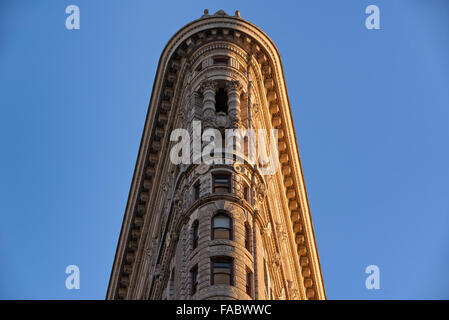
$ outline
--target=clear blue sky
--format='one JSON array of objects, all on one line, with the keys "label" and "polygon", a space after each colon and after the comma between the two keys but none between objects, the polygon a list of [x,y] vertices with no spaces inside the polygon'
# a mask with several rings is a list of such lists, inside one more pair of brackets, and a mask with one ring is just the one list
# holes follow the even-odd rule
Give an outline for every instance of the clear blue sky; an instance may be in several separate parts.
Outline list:
[{"label": "clear blue sky", "polygon": [[[159,56],[168,39],[182,26],[201,16],[205,7],[212,12],[223,9],[232,14],[239,8],[242,17],[261,27],[276,43],[282,57],[302,160],[328,299],[384,299],[449,298],[449,2],[445,0],[387,0],[229,1],[90,1],[84,0],[6,1],[0,2],[0,214],[0,299],[104,299],[109,278]],[[71,4],[79,5],[81,13],[81,30],[68,31],[65,27],[65,7]],[[381,30],[366,30],[365,25],[365,7],[371,4],[379,5],[381,14]],[[380,291],[365,289],[365,267],[372,264],[380,266]],[[65,268],[71,264],[79,265],[81,272],[81,290],[67,290]]]}]

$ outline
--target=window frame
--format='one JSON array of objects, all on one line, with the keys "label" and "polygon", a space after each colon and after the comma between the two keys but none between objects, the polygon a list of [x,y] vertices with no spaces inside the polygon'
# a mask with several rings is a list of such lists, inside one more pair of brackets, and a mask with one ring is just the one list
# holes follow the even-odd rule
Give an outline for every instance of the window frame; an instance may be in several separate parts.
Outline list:
[{"label": "window frame", "polygon": [[215,274],[222,274],[220,273],[215,273],[214,270],[214,264],[217,263],[229,263],[230,271],[229,275],[230,279],[229,284],[217,284],[220,285],[227,285],[234,286],[234,269],[235,265],[234,262],[234,258],[227,256],[214,256],[210,258],[210,284],[215,286],[214,282]]},{"label": "window frame", "polygon": [[[219,171],[221,172],[213,172],[212,175],[212,189],[214,194],[217,193],[231,193],[231,188],[232,174],[229,172],[223,171]],[[217,186],[215,181],[218,176],[225,176],[228,178],[227,191],[223,192],[222,191],[218,192],[216,190]]]},{"label": "window frame", "polygon": [[[224,211],[218,211],[212,216],[211,223],[211,240],[233,240],[233,229],[234,231],[233,224],[233,219],[232,217],[228,212]],[[213,226],[215,225],[214,221],[217,216],[226,216],[229,220],[229,228],[217,227]],[[220,238],[216,239],[215,236],[215,230],[217,229],[225,229],[229,230],[229,238],[227,239],[222,239]]]},{"label": "window frame", "polygon": [[246,268],[246,282],[245,287],[247,295],[253,298],[253,283],[254,279],[253,272],[248,268]]}]

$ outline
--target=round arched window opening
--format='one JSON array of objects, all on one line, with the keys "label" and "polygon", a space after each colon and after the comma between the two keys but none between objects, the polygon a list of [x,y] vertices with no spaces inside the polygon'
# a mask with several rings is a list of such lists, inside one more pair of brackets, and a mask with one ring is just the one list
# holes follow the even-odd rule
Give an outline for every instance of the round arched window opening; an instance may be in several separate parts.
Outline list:
[{"label": "round arched window opening", "polygon": [[213,216],[212,221],[212,240],[217,239],[232,240],[232,220],[230,216],[226,213],[224,212],[220,212]]}]

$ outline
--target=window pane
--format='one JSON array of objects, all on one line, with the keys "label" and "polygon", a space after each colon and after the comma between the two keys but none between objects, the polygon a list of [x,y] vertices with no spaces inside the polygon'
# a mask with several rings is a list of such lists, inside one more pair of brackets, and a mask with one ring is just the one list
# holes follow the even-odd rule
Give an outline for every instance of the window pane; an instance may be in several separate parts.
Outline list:
[{"label": "window pane", "polygon": [[197,231],[199,231],[198,224],[197,224],[193,226],[195,227],[194,228],[193,232],[194,238],[197,238],[199,236],[199,232]]},{"label": "window pane", "polygon": [[214,274],[214,284],[219,284],[230,285],[231,281],[231,279],[230,274]]},{"label": "window pane", "polygon": [[223,261],[225,262],[214,262],[213,267],[214,265],[214,272],[230,272],[231,266],[229,262]]},{"label": "window pane", "polygon": [[199,233],[198,221],[196,220],[193,224],[193,229],[192,233],[193,239],[193,249],[195,249],[196,248],[198,243]]},{"label": "window pane", "polygon": [[200,187],[199,183],[196,183],[194,186],[194,199],[197,200],[199,199]]},{"label": "window pane", "polygon": [[230,179],[226,176],[217,176],[215,179],[215,183],[218,184],[228,184],[229,180]]},{"label": "window pane", "polygon": [[222,215],[218,215],[214,217],[214,228],[230,228],[230,219],[228,216]]},{"label": "window pane", "polygon": [[223,258],[219,258],[211,261],[212,265],[212,279],[211,279],[213,284],[217,284],[232,285],[232,270],[233,264],[231,260]]},{"label": "window pane", "polygon": [[215,98],[216,102],[215,106],[216,112],[223,112],[227,113],[228,111],[228,105],[227,100],[228,102],[227,91],[223,88],[219,88],[217,92],[216,93]]},{"label": "window pane", "polygon": [[221,174],[219,175],[215,175],[214,178],[214,192],[229,192],[230,180],[230,176],[225,174]]},{"label": "window pane", "polygon": [[215,229],[214,232],[214,239],[224,239],[229,240],[230,238],[230,230],[228,229]]},{"label": "window pane", "polygon": [[192,294],[196,293],[198,282],[199,276],[198,272],[198,268],[196,265],[191,271],[192,287],[191,294],[194,295]]},{"label": "window pane", "polygon": [[194,276],[194,283],[197,284],[198,282],[198,277],[199,275],[197,271],[195,271]]},{"label": "window pane", "polygon": [[246,275],[246,293],[251,296],[252,294],[251,295],[252,291],[251,293],[252,287],[252,275],[249,271]]},{"label": "window pane", "polygon": [[230,190],[229,189],[228,187],[219,187],[215,186],[215,192],[220,193],[226,193]]}]

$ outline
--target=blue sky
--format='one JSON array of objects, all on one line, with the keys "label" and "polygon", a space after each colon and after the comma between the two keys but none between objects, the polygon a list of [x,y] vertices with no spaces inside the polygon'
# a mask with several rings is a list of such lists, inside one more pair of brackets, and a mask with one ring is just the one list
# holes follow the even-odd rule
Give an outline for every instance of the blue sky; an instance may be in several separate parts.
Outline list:
[{"label": "blue sky", "polygon": [[[167,41],[179,28],[200,16],[206,7],[213,13],[221,8],[232,14],[238,8],[242,17],[261,27],[277,44],[282,58],[303,166],[328,299],[449,299],[449,150],[449,2],[442,0],[276,1],[225,1],[102,1],[72,0],[18,1],[0,3],[0,185],[0,299],[104,299],[109,278],[159,56]],[[82,28],[70,31],[65,28],[65,7],[71,4],[79,5]],[[366,30],[365,9],[370,3],[380,7],[381,30]],[[372,263],[380,267],[380,290],[366,290],[364,269]],[[81,272],[81,290],[67,290],[65,268],[72,264],[78,265]]]}]

